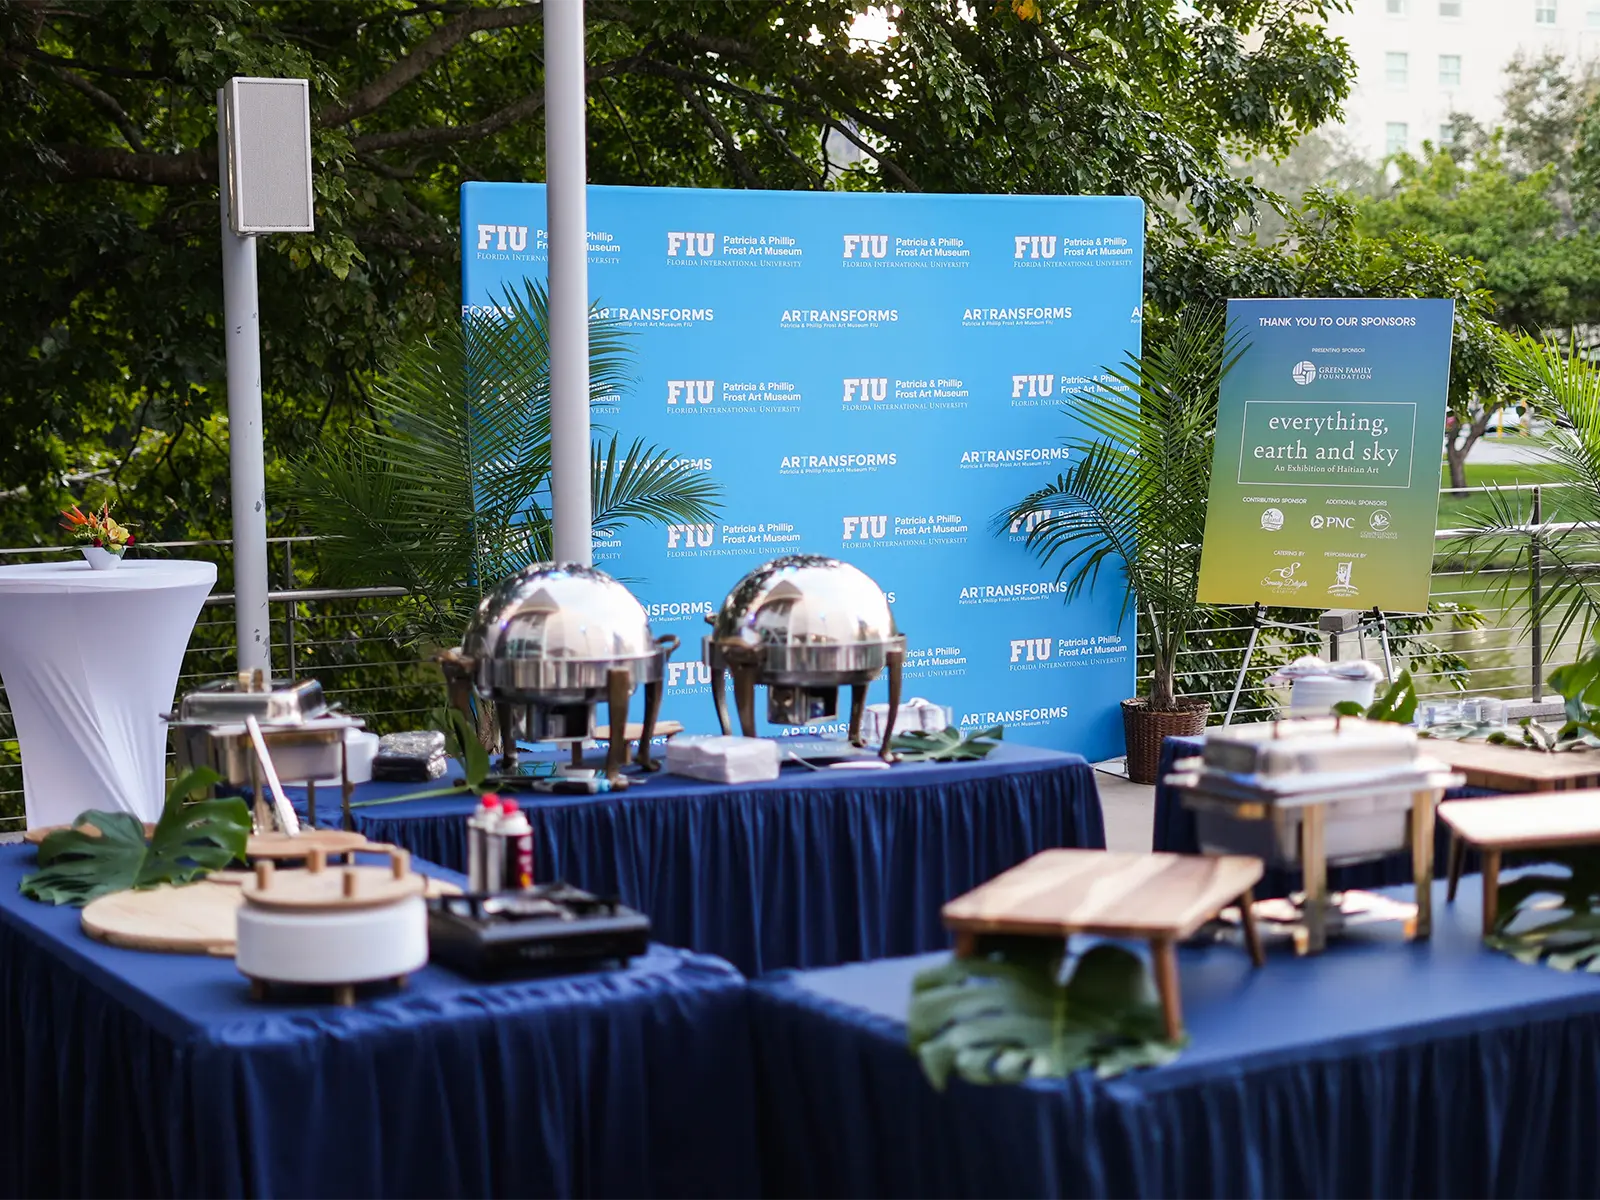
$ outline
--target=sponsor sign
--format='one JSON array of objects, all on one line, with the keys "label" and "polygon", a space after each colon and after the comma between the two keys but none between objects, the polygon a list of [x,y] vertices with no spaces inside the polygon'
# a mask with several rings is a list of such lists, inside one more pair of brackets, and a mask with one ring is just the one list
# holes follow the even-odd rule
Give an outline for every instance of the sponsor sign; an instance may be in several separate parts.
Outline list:
[{"label": "sponsor sign", "polygon": [[[1109,574],[1093,593],[1071,598],[1024,544],[1046,510],[996,530],[995,514],[1072,466],[1064,441],[1085,431],[1064,413],[1078,394],[1099,389],[1140,340],[1143,208],[1135,199],[783,193],[594,187],[589,190],[589,291],[595,314],[627,329],[631,382],[591,405],[597,437],[643,438],[670,453],[673,467],[708,474],[724,489],[723,507],[711,521],[623,526],[596,536],[596,563],[629,583],[657,629],[682,639],[667,676],[663,714],[698,732],[714,728],[709,671],[697,661],[707,618],[743,573],[786,552],[834,555],[865,570],[890,594],[899,628],[908,636],[907,693],[950,705],[966,729],[1004,723],[1017,741],[1107,757],[1121,752],[1119,701],[1134,692],[1133,621],[1122,613],[1121,586]],[[544,191],[538,184],[468,184],[462,189],[463,309],[503,309],[508,291],[545,276],[549,253]],[[887,699],[881,681],[869,699]]]},{"label": "sponsor sign", "polygon": [[1425,611],[1429,596],[1449,374],[1454,301],[1447,300],[1233,300],[1228,304],[1228,328],[1244,352],[1222,384],[1199,593],[1206,603],[1264,603],[1309,608],[1377,608],[1399,612]]}]

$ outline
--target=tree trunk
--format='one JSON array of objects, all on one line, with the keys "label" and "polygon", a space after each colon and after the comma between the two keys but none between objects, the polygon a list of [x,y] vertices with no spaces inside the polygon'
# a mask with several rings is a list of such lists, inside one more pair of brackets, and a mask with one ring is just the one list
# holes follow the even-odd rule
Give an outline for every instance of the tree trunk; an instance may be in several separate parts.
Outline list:
[{"label": "tree trunk", "polygon": [[1470,442],[1466,448],[1459,449],[1453,441],[1446,443],[1446,454],[1449,476],[1449,486],[1452,491],[1460,491],[1466,487],[1465,467],[1466,461],[1466,453],[1470,446]]}]

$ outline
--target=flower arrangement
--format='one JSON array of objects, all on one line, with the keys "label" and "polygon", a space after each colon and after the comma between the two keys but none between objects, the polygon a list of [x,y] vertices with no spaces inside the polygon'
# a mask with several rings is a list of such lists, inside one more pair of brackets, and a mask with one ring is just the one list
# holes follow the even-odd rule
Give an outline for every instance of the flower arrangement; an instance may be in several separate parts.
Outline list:
[{"label": "flower arrangement", "polygon": [[76,505],[61,511],[64,519],[61,524],[70,534],[92,566],[100,570],[117,562],[127,548],[134,545],[136,540],[128,528],[112,518],[108,500],[99,510],[85,513]]}]

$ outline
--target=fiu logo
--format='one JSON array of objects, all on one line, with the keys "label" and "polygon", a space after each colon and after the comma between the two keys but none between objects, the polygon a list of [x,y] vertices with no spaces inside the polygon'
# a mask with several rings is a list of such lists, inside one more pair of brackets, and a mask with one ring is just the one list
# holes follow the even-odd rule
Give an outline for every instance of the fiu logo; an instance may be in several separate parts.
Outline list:
[{"label": "fiu logo", "polygon": [[1056,254],[1058,238],[1053,235],[1019,235],[1014,237],[1014,259],[1053,259]]},{"label": "fiu logo", "polygon": [[856,235],[843,235],[843,258],[882,259],[887,257],[888,235],[876,234],[858,234]]},{"label": "fiu logo", "polygon": [[703,548],[713,545],[715,525],[707,524],[672,524],[667,526],[667,548]]},{"label": "fiu logo", "polygon": [[883,539],[887,533],[888,515],[871,515],[869,516],[847,516],[842,519],[843,528],[842,541]]},{"label": "fiu logo", "polygon": [[1053,510],[1047,509],[1035,509],[1010,522],[1009,527],[1009,534],[1031,533],[1044,522],[1050,519]]},{"label": "fiu logo", "polygon": [[1031,398],[1052,396],[1056,377],[1052,374],[1024,374],[1012,376],[1013,398],[1021,398],[1025,396]]},{"label": "fiu logo", "polygon": [[887,398],[887,377],[880,378],[847,378],[843,380],[843,402],[865,401],[882,402]]},{"label": "fiu logo", "polygon": [[672,688],[701,685],[709,685],[711,681],[711,668],[705,662],[684,661],[686,662],[668,662],[667,667],[667,687]]},{"label": "fiu logo", "polygon": [[685,404],[710,404],[713,398],[716,380],[667,380],[667,405],[677,405],[681,402]]},{"label": "fiu logo", "polygon": [[711,232],[667,232],[667,253],[669,257],[679,257],[681,252],[684,257],[709,257],[715,253],[715,234]]},{"label": "fiu logo", "polygon": [[1021,662],[1041,662],[1051,659],[1054,648],[1054,638],[1014,639],[1010,641],[1010,662],[1014,664]]},{"label": "fiu logo", "polygon": [[500,251],[524,251],[527,246],[529,229],[525,226],[514,226],[490,224],[479,224],[477,248],[481,251],[492,249]]}]

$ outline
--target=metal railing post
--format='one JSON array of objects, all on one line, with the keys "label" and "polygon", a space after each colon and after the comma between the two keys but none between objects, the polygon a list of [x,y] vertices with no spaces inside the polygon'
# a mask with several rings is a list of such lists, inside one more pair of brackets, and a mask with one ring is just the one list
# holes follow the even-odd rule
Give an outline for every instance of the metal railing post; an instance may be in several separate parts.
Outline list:
[{"label": "metal railing post", "polygon": [[1532,526],[1529,549],[1531,618],[1531,671],[1530,692],[1532,700],[1536,703],[1543,701],[1543,648],[1541,554],[1539,529],[1542,524],[1542,488],[1535,485],[1532,489]]},{"label": "metal railing post", "polygon": [[[286,644],[288,679],[292,682],[297,676],[296,659],[296,631],[297,603],[292,600],[287,603],[286,622]],[[296,582],[294,571],[292,542],[286,542],[284,546],[285,564],[285,590],[294,591]]]}]

